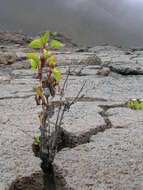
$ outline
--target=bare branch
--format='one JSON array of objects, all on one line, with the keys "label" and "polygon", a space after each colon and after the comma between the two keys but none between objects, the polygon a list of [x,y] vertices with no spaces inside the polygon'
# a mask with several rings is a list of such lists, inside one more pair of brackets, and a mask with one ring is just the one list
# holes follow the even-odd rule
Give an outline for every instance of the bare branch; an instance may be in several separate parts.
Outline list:
[{"label": "bare branch", "polygon": [[68,73],[63,85],[60,96],[60,100],[60,104],[58,112],[55,126],[57,127],[58,122],[60,114],[61,108],[62,108],[62,104],[61,103],[62,103],[62,99],[64,95],[64,90],[70,74],[70,69],[69,67]]},{"label": "bare branch", "polygon": [[30,138],[35,139],[34,137],[27,132],[22,129],[18,128],[17,129],[22,132],[26,135],[26,136]]},{"label": "bare branch", "polygon": [[67,83],[68,79],[70,75],[70,67],[69,67],[67,75],[62,88],[61,93],[61,99],[63,97],[65,89],[65,87]]},{"label": "bare branch", "polygon": [[[77,94],[77,95],[70,104],[68,101],[64,103],[64,106],[63,110],[62,107],[63,103],[61,98],[61,100],[59,109],[57,119],[57,121],[55,125],[55,134],[52,146],[53,149],[56,148],[57,142],[57,138],[59,131],[60,128],[62,124],[62,122],[64,115],[65,111],[69,110],[71,105],[72,105],[78,100],[82,97],[84,96],[79,97],[86,83],[86,81],[85,81],[81,88]],[[62,109],[62,111],[62,113],[61,110]],[[60,115],[60,111],[61,113]]]},{"label": "bare branch", "polygon": [[84,87],[86,83],[86,81],[85,81],[82,86],[78,93],[77,94],[77,95],[72,101],[69,105],[70,107],[72,105],[81,98],[83,97],[83,95],[79,98],[80,95],[83,90]]},{"label": "bare branch", "polygon": [[59,107],[57,116],[55,126],[55,134],[52,145],[52,149],[54,149],[57,143],[58,129],[60,126],[58,124],[60,116],[60,114],[62,107],[62,99],[64,95],[65,86],[66,86],[70,73],[70,69],[69,67],[68,73],[65,80],[61,91],[60,98],[60,106]]}]

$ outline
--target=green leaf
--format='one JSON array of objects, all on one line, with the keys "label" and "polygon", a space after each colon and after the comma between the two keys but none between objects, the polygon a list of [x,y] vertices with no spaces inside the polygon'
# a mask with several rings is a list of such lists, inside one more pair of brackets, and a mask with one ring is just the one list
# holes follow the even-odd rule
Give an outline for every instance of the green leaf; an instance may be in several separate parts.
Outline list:
[{"label": "green leaf", "polygon": [[57,40],[52,40],[51,43],[51,48],[54,49],[63,48],[65,45],[59,41]]},{"label": "green leaf", "polygon": [[61,72],[60,68],[54,68],[52,71],[53,74],[55,78],[57,83],[61,80]]},{"label": "green leaf", "polygon": [[57,60],[55,55],[51,55],[47,60],[47,63],[50,65],[54,65],[55,66],[57,62]]},{"label": "green leaf", "polygon": [[54,37],[55,36],[57,35],[57,32],[54,32],[52,33]]},{"label": "green leaf", "polygon": [[40,38],[34,40],[30,43],[29,47],[34,49],[38,49],[42,48],[42,43]]},{"label": "green leaf", "polygon": [[140,109],[143,110],[143,101],[141,101],[140,105]]},{"label": "green leaf", "polygon": [[32,69],[36,69],[38,66],[37,62],[36,62],[32,59],[31,58],[30,62]]},{"label": "green leaf", "polygon": [[40,143],[40,136],[38,137],[34,140],[34,144],[37,145],[41,144]]},{"label": "green leaf", "polygon": [[136,99],[130,99],[128,102],[128,107],[132,109],[135,109],[135,105]]},{"label": "green leaf", "polygon": [[40,86],[36,88],[37,95],[38,94],[41,98],[43,95],[42,88]]},{"label": "green leaf", "polygon": [[131,108],[132,108],[132,101],[130,99],[128,102],[128,107]]},{"label": "green leaf", "polygon": [[47,59],[48,57],[48,53],[46,49],[44,49],[43,52],[45,58]]},{"label": "green leaf", "polygon": [[50,37],[50,32],[46,32],[41,38],[42,45],[46,45],[47,44]]},{"label": "green leaf", "polygon": [[63,32],[60,33],[62,34],[60,35],[65,36],[65,33]]},{"label": "green leaf", "polygon": [[26,58],[34,60],[37,64],[38,63],[40,62],[40,56],[35,53],[26,53]]},{"label": "green leaf", "polygon": [[140,105],[137,99],[135,102],[135,108],[137,111],[140,107]]},{"label": "green leaf", "polygon": [[44,50],[44,56],[47,60],[48,59],[52,56],[52,52],[48,51],[45,49]]}]

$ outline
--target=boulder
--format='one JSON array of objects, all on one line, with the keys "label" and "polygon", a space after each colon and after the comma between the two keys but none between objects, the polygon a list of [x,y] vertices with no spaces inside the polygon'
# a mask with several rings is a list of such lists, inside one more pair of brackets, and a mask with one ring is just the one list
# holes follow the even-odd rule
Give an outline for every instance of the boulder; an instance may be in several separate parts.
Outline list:
[{"label": "boulder", "polygon": [[15,53],[8,53],[10,52],[6,53],[8,52],[2,53],[1,51],[0,56],[0,64],[9,65],[14,63],[15,61],[16,63],[17,57]]},{"label": "boulder", "polygon": [[124,62],[118,61],[120,62],[110,62],[112,63],[108,64],[108,66],[111,70],[111,71],[124,75],[143,75],[143,62],[139,61],[141,62],[136,61],[136,62],[131,61],[127,62],[123,61]]}]

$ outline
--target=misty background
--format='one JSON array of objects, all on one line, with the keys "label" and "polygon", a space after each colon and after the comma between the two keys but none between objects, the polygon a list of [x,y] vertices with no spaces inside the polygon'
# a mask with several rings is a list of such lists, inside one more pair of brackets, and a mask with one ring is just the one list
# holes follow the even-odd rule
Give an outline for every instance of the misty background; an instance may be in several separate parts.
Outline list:
[{"label": "misty background", "polygon": [[77,0],[22,0],[0,0],[0,30],[17,31],[21,30],[25,33],[32,35],[35,35],[42,31],[48,30],[52,31],[63,32],[70,37],[76,42],[80,44],[87,45],[96,45],[108,43],[113,45],[132,46],[143,46],[143,0]]}]

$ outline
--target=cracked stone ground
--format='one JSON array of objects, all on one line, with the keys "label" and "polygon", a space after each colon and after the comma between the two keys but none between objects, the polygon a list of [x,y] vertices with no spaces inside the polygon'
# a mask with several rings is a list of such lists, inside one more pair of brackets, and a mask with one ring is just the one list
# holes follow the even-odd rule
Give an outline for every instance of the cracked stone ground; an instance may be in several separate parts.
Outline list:
[{"label": "cracked stone ground", "polygon": [[[70,48],[64,53],[57,53],[58,60],[62,70],[63,78],[65,77],[66,69],[70,64],[73,70],[70,77],[66,93],[66,97],[70,99],[74,97],[84,81],[86,81],[86,85],[83,92],[85,96],[66,113],[63,125],[63,130],[66,137],[65,148],[58,153],[54,161],[54,168],[55,174],[63,183],[64,189],[83,190],[134,190],[143,190],[143,111],[139,110],[135,111],[122,106],[131,98],[143,98],[143,49],[133,49],[123,50],[120,48],[108,46],[90,48],[87,52],[80,52]],[[38,83],[34,72],[30,70],[23,53],[29,51],[26,44],[14,44],[10,45],[4,44],[0,49],[1,53],[0,62],[0,190],[4,190],[17,178],[21,178],[26,176],[30,176],[35,173],[41,171],[40,164],[40,160],[34,156],[31,146],[33,141],[33,137],[39,133],[39,121],[37,115],[40,109],[35,105],[33,88]],[[107,67],[109,70],[106,74]],[[96,54],[99,58],[97,60]]]}]

